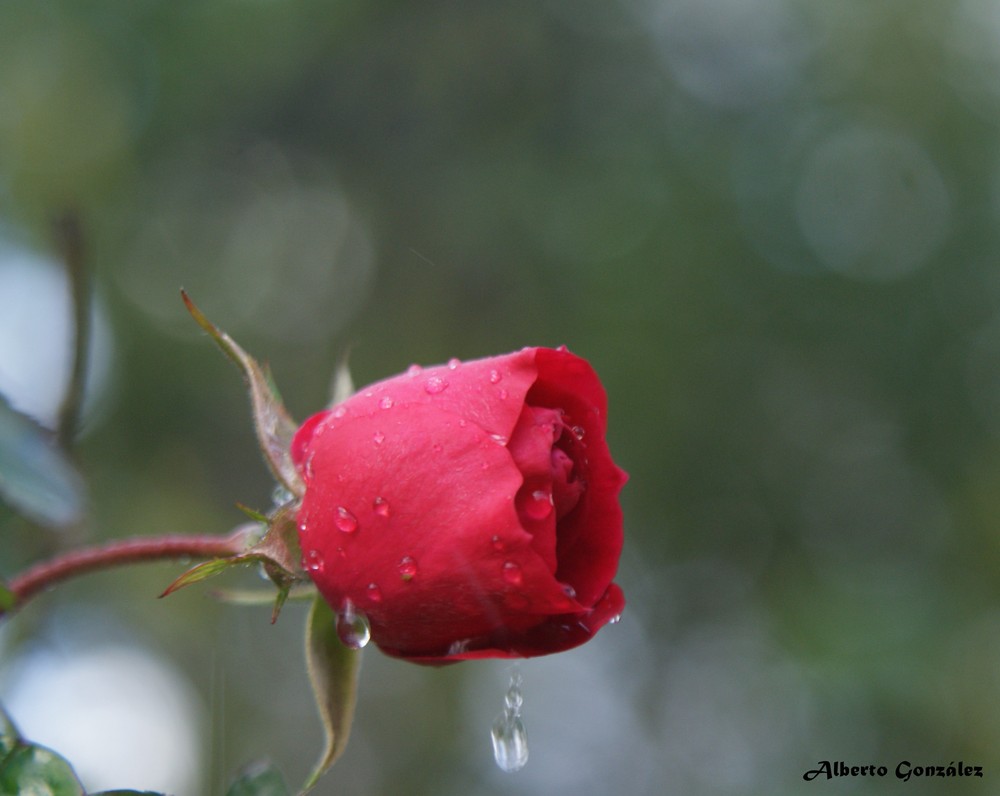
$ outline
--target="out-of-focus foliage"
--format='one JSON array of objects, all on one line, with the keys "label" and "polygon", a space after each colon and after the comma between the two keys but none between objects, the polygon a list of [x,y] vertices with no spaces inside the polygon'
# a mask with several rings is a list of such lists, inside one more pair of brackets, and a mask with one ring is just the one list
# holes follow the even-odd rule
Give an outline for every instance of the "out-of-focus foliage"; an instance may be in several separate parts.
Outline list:
[{"label": "out-of-focus foliage", "polygon": [[[234,501],[269,510],[272,484],[258,454],[240,379],[188,317],[177,294],[183,286],[211,318],[271,367],[298,421],[327,403],[331,373],[347,349],[358,385],[421,364],[562,342],[592,360],[609,388],[611,449],[632,475],[624,494],[628,543],[620,579],[630,603],[622,622],[577,651],[523,665],[524,718],[533,747],[527,768],[508,777],[491,764],[489,734],[509,673],[504,663],[425,670],[367,654],[350,746],[316,793],[813,793],[801,774],[823,760],[895,764],[979,763],[988,776],[959,783],[968,794],[996,792],[1000,716],[1000,533],[1000,4],[992,0],[809,3],[802,0],[549,0],[511,3],[278,0],[0,3],[0,272],[5,312],[28,302],[2,279],[13,263],[52,255],[51,217],[78,208],[102,314],[111,373],[94,386],[76,460],[87,481],[90,515],[82,531],[51,533],[0,513],[0,574],[7,576],[60,546],[138,533],[226,531],[242,520]],[[323,744],[302,660],[302,610],[290,605],[272,628],[266,610],[215,604],[200,585],[155,602],[177,569],[158,566],[97,576],[41,598],[4,628],[0,692],[27,733],[39,660],[56,672],[125,639],[196,695],[185,725],[203,757],[187,760],[194,782],[86,781],[79,752],[62,747],[88,785],[218,794],[246,761],[267,757],[300,783]],[[0,337],[0,389],[19,379],[63,321],[41,316]],[[63,373],[33,383],[39,405],[51,405]],[[910,779],[910,794],[942,793],[942,781]],[[856,778],[852,792],[883,793],[887,781]]]}]

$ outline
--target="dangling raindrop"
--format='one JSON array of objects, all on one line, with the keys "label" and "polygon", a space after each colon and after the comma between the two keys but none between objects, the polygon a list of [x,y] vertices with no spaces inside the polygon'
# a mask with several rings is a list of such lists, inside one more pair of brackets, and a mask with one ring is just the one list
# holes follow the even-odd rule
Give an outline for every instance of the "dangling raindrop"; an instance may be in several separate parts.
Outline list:
[{"label": "dangling raindrop", "polygon": [[360,649],[367,645],[370,638],[370,627],[367,619],[364,614],[356,610],[354,604],[350,599],[346,599],[337,615],[337,630],[338,636],[344,645],[353,649]]},{"label": "dangling raindrop", "polygon": [[529,751],[526,731],[520,713],[522,704],[521,685],[521,675],[519,669],[515,669],[511,677],[508,689],[505,696],[505,706],[492,725],[491,734],[495,761],[500,769],[509,773],[518,771],[527,763]]}]

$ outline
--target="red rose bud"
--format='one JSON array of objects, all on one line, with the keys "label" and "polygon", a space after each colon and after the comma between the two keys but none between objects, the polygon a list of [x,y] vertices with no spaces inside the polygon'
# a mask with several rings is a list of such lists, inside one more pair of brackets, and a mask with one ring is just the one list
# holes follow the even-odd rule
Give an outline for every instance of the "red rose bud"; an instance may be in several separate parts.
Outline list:
[{"label": "red rose bud", "polygon": [[526,348],[513,354],[423,369],[414,365],[406,373],[375,384],[305,422],[294,437],[291,454],[306,486],[298,518],[303,564],[323,596],[342,615],[357,612],[368,617],[372,640],[386,653],[425,664],[474,658],[536,656],[565,650],[589,640],[600,627],[616,620],[625,605],[622,591],[614,582],[623,541],[623,520],[618,495],[627,475],[612,460],[605,439],[606,394],[590,364],[564,349]]}]

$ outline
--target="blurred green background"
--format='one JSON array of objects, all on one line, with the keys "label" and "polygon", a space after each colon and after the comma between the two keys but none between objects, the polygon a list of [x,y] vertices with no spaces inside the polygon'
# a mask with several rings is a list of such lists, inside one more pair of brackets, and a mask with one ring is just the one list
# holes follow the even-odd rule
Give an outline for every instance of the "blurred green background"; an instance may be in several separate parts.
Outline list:
[{"label": "blurred green background", "polygon": [[[0,388],[17,407],[50,421],[66,381],[68,324],[51,219],[69,208],[80,212],[99,313],[87,426],[75,452],[88,489],[88,516],[80,528],[51,533],[0,509],[0,574],[7,576],[60,547],[135,534],[225,531],[242,521],[235,502],[267,509],[273,487],[256,450],[240,378],[186,314],[177,292],[183,285],[212,319],[271,367],[298,420],[325,405],[333,366],[347,349],[359,385],[422,364],[563,343],[593,362],[610,393],[610,448],[632,477],[623,494],[627,540],[619,578],[629,602],[624,619],[578,650],[521,664],[531,759],[522,773],[504,775],[492,763],[488,733],[512,668],[504,661],[426,670],[367,652],[354,733],[345,756],[316,792],[344,794],[730,794],[885,793],[897,763],[983,765],[984,780],[909,780],[907,794],[996,793],[1000,774],[1000,261],[1000,1],[576,0],[417,3],[338,0],[0,0]],[[0,696],[24,731],[64,752],[91,784],[217,795],[242,764],[269,756],[298,784],[321,747],[301,652],[302,607],[292,605],[272,628],[266,610],[219,605],[198,585],[158,603],[178,567],[156,565],[82,579],[36,601],[0,632]],[[886,780],[802,781],[822,759],[888,766]]]}]

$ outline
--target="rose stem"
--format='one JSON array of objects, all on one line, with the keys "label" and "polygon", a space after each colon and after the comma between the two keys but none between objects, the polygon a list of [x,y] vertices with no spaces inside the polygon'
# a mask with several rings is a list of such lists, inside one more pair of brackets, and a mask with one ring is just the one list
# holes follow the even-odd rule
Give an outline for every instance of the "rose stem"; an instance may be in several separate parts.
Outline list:
[{"label": "rose stem", "polygon": [[[156,537],[137,537],[74,550],[35,565],[4,584],[13,598],[12,604],[7,608],[7,612],[19,609],[36,594],[62,581],[84,574],[126,564],[185,558],[209,559],[226,557],[243,552],[246,547],[247,535],[244,527],[227,536],[171,535]],[[5,610],[0,607],[0,616],[4,616]]]}]

